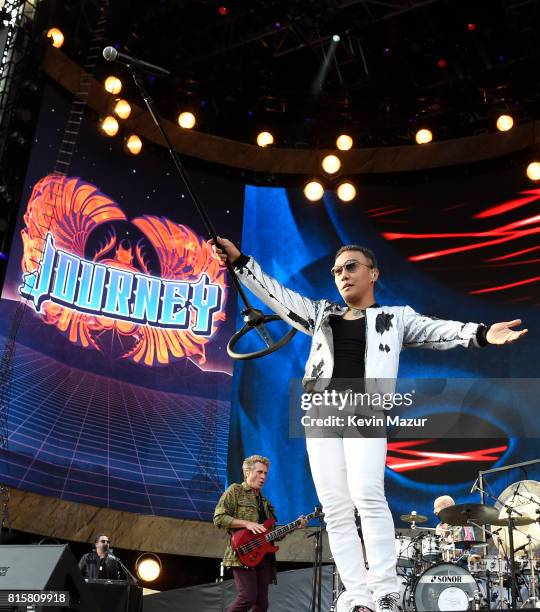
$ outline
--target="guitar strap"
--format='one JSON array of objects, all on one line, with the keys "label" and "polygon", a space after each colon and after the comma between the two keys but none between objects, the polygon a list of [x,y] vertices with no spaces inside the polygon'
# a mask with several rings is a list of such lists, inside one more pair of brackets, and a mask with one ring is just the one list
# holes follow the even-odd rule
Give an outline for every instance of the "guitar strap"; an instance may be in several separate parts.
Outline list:
[{"label": "guitar strap", "polygon": [[259,520],[259,524],[261,524],[268,518],[264,507],[263,499],[261,494],[259,494],[258,496],[257,494]]}]

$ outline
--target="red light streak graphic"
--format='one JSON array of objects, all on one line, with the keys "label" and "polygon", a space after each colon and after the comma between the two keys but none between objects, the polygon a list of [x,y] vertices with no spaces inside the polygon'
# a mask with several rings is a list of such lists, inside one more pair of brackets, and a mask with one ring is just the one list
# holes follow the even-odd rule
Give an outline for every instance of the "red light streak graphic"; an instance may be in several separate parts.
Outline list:
[{"label": "red light streak graphic", "polygon": [[501,267],[511,267],[525,265],[534,263],[538,263],[540,262],[540,258],[533,258],[535,259],[519,260],[521,261],[511,262],[505,262],[501,263],[489,264],[488,267],[494,267],[492,268]]},{"label": "red light streak graphic", "polygon": [[492,287],[486,288],[478,290],[470,291],[470,294],[479,294],[500,291],[508,289],[527,284],[538,282],[540,281],[540,276],[538,276],[508,284]]},{"label": "red light streak graphic", "polygon": [[[513,234],[512,235],[502,238],[484,242],[482,243],[474,243],[474,244],[437,251],[435,251],[409,257],[409,261],[419,261],[439,257],[446,255],[462,252],[473,250],[507,242],[515,239],[518,236]],[[522,235],[540,233],[540,228],[524,232],[518,232]]]},{"label": "red light streak graphic", "polygon": [[[480,206],[472,199],[439,209],[430,209],[427,202],[421,202],[417,212],[414,206],[408,206],[402,212],[398,204],[371,209],[370,216],[379,227],[380,234],[387,240],[408,241],[403,247],[404,254],[409,262],[423,264],[422,268],[434,274],[440,274],[443,264],[441,258],[447,258],[449,273],[460,290],[464,290],[470,295],[484,294],[508,302],[528,291],[527,301],[531,303],[538,300],[530,291],[538,281],[538,257],[519,257],[528,253],[539,252],[538,237],[540,233],[540,187],[518,191],[513,197],[493,205],[485,201]],[[409,233],[396,227],[396,223],[405,223],[413,230]],[[475,277],[480,268],[486,273],[484,283]],[[457,279],[457,270],[469,272],[466,277],[462,275]],[[506,215],[504,224],[500,215]],[[462,210],[453,211],[456,207]]]},{"label": "red light streak graphic", "polygon": [[535,246],[517,251],[501,256],[490,258],[485,260],[485,262],[492,262],[501,261],[515,257],[519,256],[519,255],[534,251],[540,249],[540,246]]},{"label": "red light streak graphic", "polygon": [[520,193],[531,193],[536,195],[530,197],[526,197],[508,201],[496,206],[487,209],[473,216],[477,219],[485,218],[505,213],[516,208],[523,206],[540,198],[540,189]]},{"label": "red light streak graphic", "polygon": [[407,206],[402,208],[394,208],[389,210],[377,212],[372,214],[371,216],[374,217],[379,217],[389,215],[408,210]]},{"label": "red light streak graphic", "polygon": [[371,208],[367,210],[368,213],[372,213],[388,209],[393,207],[393,205],[385,205],[383,206],[382,206]]},{"label": "red light streak graphic", "polygon": [[[413,446],[417,446],[426,444],[432,440],[414,440],[416,441],[398,442],[392,442],[388,444],[388,454],[386,463],[389,468],[396,472],[402,472],[441,466],[448,463],[490,461],[495,461],[499,459],[502,453],[508,449],[507,445],[472,451],[457,453],[452,453],[433,451],[407,450]],[[396,455],[407,455],[404,457],[400,457]]]}]

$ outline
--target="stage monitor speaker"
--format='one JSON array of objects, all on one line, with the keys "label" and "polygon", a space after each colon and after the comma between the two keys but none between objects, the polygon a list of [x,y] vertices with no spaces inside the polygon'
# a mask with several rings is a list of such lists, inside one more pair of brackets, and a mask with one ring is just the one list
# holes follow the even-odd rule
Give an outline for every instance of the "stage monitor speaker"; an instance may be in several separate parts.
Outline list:
[{"label": "stage monitor speaker", "polygon": [[70,607],[44,607],[43,610],[73,610],[81,612],[94,612],[99,609],[88,586],[82,576],[76,560],[67,544],[65,545],[0,545],[0,590],[66,591],[70,593]]}]

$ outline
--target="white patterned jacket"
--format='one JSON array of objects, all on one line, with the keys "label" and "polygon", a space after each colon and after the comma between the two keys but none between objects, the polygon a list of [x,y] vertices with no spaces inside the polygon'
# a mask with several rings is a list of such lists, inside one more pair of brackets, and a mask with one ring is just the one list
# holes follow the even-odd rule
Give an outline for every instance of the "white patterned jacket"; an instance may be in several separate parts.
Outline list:
[{"label": "white patterned jacket", "polygon": [[[487,345],[485,338],[487,327],[483,324],[444,320],[419,314],[408,306],[377,306],[366,309],[365,379],[372,381],[380,380],[385,392],[393,392],[398,372],[400,351],[410,347],[446,350],[459,346],[468,347],[478,347]],[[343,315],[348,308],[327,300],[311,300],[285,287],[274,278],[262,271],[260,265],[251,257],[243,255],[235,263],[235,268],[242,283],[275,313],[298,330],[312,336],[312,342],[303,380],[304,388],[309,391],[322,391],[327,385],[333,371],[333,340],[329,319],[331,315]]]}]

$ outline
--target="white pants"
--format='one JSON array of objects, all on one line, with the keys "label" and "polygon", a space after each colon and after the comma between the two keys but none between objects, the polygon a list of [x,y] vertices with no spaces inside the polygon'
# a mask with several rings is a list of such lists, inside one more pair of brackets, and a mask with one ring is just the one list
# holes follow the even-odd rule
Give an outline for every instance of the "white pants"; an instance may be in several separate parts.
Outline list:
[{"label": "white pants", "polygon": [[[311,471],[318,497],[323,507],[331,551],[342,581],[346,587],[351,605],[366,605],[374,609],[373,601],[389,593],[398,591],[397,583],[395,538],[393,521],[384,492],[384,476],[387,442],[385,438],[308,438],[306,439]],[[362,529],[369,566],[369,572],[365,568],[361,543],[354,519],[354,506],[358,511],[362,525]]]}]

